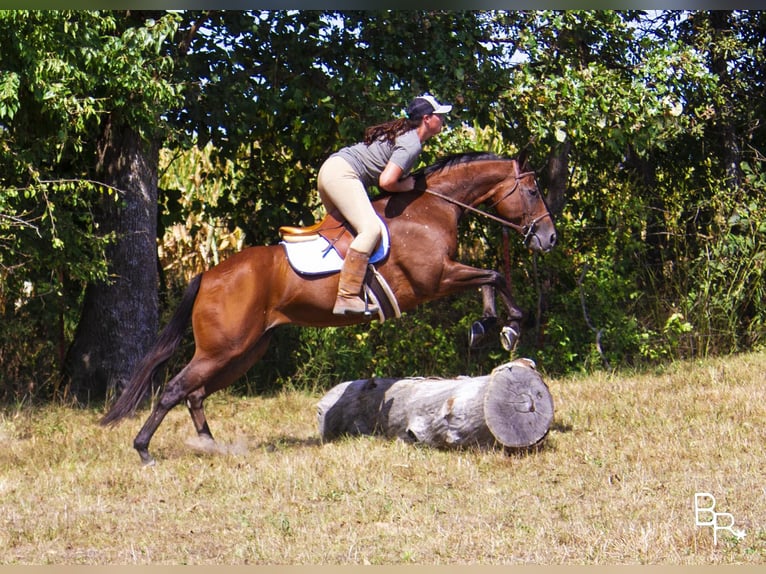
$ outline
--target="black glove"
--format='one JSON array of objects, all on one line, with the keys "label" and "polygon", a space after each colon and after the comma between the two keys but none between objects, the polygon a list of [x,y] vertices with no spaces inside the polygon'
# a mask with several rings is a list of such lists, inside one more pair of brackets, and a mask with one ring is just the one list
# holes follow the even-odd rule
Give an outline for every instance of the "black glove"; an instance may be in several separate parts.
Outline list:
[{"label": "black glove", "polygon": [[418,174],[413,176],[414,182],[414,191],[426,191],[426,177],[422,174]]}]

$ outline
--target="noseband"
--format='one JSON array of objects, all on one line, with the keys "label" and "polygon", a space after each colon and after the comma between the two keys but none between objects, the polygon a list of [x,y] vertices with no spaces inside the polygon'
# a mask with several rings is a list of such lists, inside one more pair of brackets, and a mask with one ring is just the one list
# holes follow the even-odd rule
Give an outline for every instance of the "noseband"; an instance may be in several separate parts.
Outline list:
[{"label": "noseband", "polygon": [[[523,237],[524,244],[527,244],[535,232],[537,223],[546,217],[550,217],[550,213],[546,211],[544,215],[533,219],[531,222],[525,225],[518,225],[455,199],[435,191],[426,189],[425,192],[443,199],[449,202],[497,222],[507,227],[510,227],[520,233]],[[514,176],[515,182],[514,186],[502,197],[489,206],[491,209],[495,207],[515,192],[521,179],[535,172],[530,171]]]}]

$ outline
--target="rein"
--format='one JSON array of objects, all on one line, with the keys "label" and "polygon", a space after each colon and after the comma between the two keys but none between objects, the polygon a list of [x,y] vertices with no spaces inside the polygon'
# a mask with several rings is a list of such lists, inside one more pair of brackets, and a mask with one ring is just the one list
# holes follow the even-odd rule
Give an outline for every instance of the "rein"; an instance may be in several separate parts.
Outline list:
[{"label": "rein", "polygon": [[[510,227],[517,231],[524,236],[524,242],[526,243],[534,232],[536,223],[548,216],[548,213],[534,219],[527,225],[522,226],[518,225],[499,217],[443,194],[426,188],[425,192],[445,200],[459,206],[468,211],[470,211],[499,223],[506,227]],[[519,178],[520,179],[534,172],[525,172],[515,177],[516,183],[510,191],[492,205],[493,208],[517,190]]]}]

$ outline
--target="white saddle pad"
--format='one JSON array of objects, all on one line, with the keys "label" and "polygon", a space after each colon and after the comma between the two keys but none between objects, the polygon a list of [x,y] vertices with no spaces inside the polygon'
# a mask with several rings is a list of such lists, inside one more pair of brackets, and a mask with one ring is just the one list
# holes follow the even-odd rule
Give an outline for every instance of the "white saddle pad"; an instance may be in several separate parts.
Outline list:
[{"label": "white saddle pad", "polygon": [[[316,239],[308,241],[292,242],[280,242],[285,248],[290,264],[297,272],[305,274],[323,274],[340,271],[343,261],[337,252],[324,237],[317,235]],[[379,262],[387,256],[390,248],[390,238],[387,229],[384,225],[381,242],[371,256],[370,263]]]}]

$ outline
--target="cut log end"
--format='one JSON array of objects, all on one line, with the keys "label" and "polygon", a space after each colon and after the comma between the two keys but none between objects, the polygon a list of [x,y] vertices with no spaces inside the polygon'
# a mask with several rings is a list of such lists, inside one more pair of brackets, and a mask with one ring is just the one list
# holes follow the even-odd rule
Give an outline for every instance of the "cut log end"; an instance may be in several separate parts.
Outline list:
[{"label": "cut log end", "polygon": [[509,363],[493,371],[484,401],[484,416],[489,430],[499,443],[507,447],[516,448],[533,446],[545,438],[553,421],[554,411],[552,398],[547,386],[535,369],[525,365]]}]

